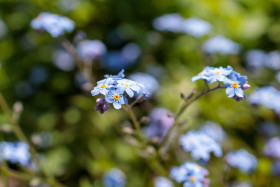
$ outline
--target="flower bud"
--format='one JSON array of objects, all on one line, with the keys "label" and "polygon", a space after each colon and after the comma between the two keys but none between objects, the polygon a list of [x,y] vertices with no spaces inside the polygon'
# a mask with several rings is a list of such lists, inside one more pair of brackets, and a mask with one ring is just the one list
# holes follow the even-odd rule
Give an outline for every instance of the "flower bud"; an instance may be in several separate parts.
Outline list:
[{"label": "flower bud", "polygon": [[100,114],[102,114],[106,111],[107,111],[109,107],[109,103],[103,98],[99,98],[96,100],[97,106],[96,104],[95,110],[100,112]]},{"label": "flower bud", "polygon": [[245,84],[241,87],[244,91],[245,90],[251,87],[249,84]]}]

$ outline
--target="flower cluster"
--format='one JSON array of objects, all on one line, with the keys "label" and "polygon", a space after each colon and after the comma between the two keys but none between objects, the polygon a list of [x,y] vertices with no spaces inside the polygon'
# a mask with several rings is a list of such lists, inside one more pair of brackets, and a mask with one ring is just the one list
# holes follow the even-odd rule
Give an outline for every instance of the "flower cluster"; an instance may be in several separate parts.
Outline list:
[{"label": "flower cluster", "polygon": [[208,171],[199,165],[195,163],[191,162],[186,162],[186,163],[179,167],[174,167],[172,168],[170,173],[170,177],[177,181],[179,183],[184,183],[184,187],[194,187],[201,186],[208,187],[210,180],[205,177],[208,175]]},{"label": "flower cluster", "polygon": [[219,144],[214,140],[205,134],[204,133],[191,130],[187,134],[183,135],[180,139],[180,143],[185,151],[187,152],[191,152],[191,157],[197,160],[199,160],[200,159],[204,161],[208,161],[210,158],[211,151],[212,152],[218,157],[222,156],[222,150]]},{"label": "flower cluster", "polygon": [[205,123],[199,130],[200,132],[204,133],[216,141],[216,142],[221,143],[222,143],[226,136],[226,134],[222,128],[221,126],[214,122],[209,121]]},{"label": "flower cluster", "polygon": [[127,79],[123,79],[124,77],[124,70],[123,70],[117,75],[106,75],[104,76],[106,79],[101,80],[97,82],[97,86],[91,91],[92,96],[96,95],[101,94],[105,96],[105,100],[109,103],[113,103],[114,108],[116,109],[120,109],[122,104],[127,104],[128,102],[127,98],[125,96],[126,93],[131,99],[134,95],[134,92],[139,93],[144,86],[131,80]]},{"label": "flower cluster", "polygon": [[29,152],[29,148],[27,144],[24,142],[3,142],[1,143],[0,144],[0,161],[2,160],[6,160],[12,163],[18,163],[22,166],[26,166],[25,167],[30,165],[30,162],[31,156]]},{"label": "flower cluster", "polygon": [[264,151],[265,155],[272,158],[280,159],[280,137],[273,137],[275,138],[270,139],[266,145],[265,144]]},{"label": "flower cluster", "polygon": [[77,52],[81,59],[86,62],[90,62],[94,60],[97,60],[106,53],[107,49],[106,47],[101,41],[97,40],[85,40],[80,42],[79,42],[76,48],[77,50]]},{"label": "flower cluster", "polygon": [[178,33],[185,33],[198,38],[203,36],[207,34],[212,30],[212,25],[207,22],[198,18],[194,18],[194,17],[186,19],[181,16],[182,15],[176,14],[166,14],[164,15],[159,17],[154,20],[153,23],[154,28],[161,31],[166,31]]},{"label": "flower cluster", "polygon": [[227,153],[225,157],[226,160],[228,164],[232,167],[239,168],[242,172],[247,173],[252,172],[256,167],[258,162],[255,156],[249,153],[245,150],[243,149],[241,149],[239,150]]},{"label": "flower cluster", "polygon": [[255,49],[248,51],[246,54],[246,60],[249,66],[259,68],[264,68],[264,67],[275,70],[279,70],[280,68],[280,53],[277,51],[273,51],[266,53],[265,51],[257,49]]},{"label": "flower cluster", "polygon": [[56,38],[57,37],[64,34],[66,32],[72,32],[74,28],[75,25],[73,21],[66,17],[46,12],[42,12],[44,13],[40,13],[38,17],[34,18],[31,23],[31,27],[36,30],[39,31],[45,31],[51,34],[51,36]]},{"label": "flower cluster", "polygon": [[126,181],[126,177],[125,175],[121,170],[117,168],[115,168],[111,169],[108,173],[106,173],[103,180],[104,184],[105,187],[125,187]]},{"label": "flower cluster", "polygon": [[203,49],[206,53],[211,54],[222,54],[226,55],[233,54],[238,54],[240,50],[240,45],[225,37],[218,35],[215,36],[207,40],[203,45]]},{"label": "flower cluster", "polygon": [[[246,96],[243,90],[247,89],[251,86],[247,84],[247,78],[246,76],[242,76],[238,73],[234,71],[233,70],[231,66],[227,66],[227,68],[220,67],[216,68],[208,66],[204,68],[202,72],[192,78],[193,82],[197,80],[202,79],[206,81],[211,84],[217,81],[220,82],[224,83],[226,88],[226,93],[228,97],[232,97],[237,101],[239,101],[245,98],[246,98]],[[227,75],[228,76],[230,77],[228,79]]]},{"label": "flower cluster", "polygon": [[273,87],[269,86],[265,86],[267,87],[259,88],[258,88],[249,96],[248,101],[250,103],[256,105],[262,105],[268,108],[275,110],[275,111],[279,116],[280,114],[280,104],[279,106],[280,100],[280,91],[279,91]]}]

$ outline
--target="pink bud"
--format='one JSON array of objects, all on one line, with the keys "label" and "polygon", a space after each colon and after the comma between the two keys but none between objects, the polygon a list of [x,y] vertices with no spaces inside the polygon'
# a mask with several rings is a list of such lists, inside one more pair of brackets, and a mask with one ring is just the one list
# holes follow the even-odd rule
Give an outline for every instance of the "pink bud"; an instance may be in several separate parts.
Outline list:
[{"label": "pink bud", "polygon": [[241,87],[244,91],[245,90],[251,87],[249,84],[245,84]]}]

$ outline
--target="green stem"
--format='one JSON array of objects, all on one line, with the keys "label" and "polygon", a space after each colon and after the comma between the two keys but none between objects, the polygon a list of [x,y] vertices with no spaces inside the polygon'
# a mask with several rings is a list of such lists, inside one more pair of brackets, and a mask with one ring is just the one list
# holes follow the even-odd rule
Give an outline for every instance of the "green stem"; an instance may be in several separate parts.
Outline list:
[{"label": "green stem", "polygon": [[13,128],[13,130],[18,139],[27,143],[29,147],[30,152],[33,159],[37,165],[41,170],[46,177],[50,179],[49,180],[54,187],[61,187],[64,185],[59,184],[53,177],[49,175],[47,171],[45,170],[38,157],[35,149],[31,143],[25,135],[21,129],[18,123],[13,118],[12,113],[1,92],[0,93],[0,105],[4,113],[5,113],[9,120]]},{"label": "green stem", "polygon": [[180,117],[183,113],[190,105],[201,97],[213,91],[218,89],[225,88],[219,84],[215,87],[211,89],[209,89],[207,82],[206,82],[203,89],[200,94],[199,94],[194,98],[192,100],[192,95],[186,99],[185,100],[185,101],[180,108],[176,116],[175,117],[175,121],[174,123],[169,130],[167,134],[161,143],[158,149],[160,153],[161,153],[166,145],[169,141],[173,132],[176,128],[178,125],[179,119]]}]

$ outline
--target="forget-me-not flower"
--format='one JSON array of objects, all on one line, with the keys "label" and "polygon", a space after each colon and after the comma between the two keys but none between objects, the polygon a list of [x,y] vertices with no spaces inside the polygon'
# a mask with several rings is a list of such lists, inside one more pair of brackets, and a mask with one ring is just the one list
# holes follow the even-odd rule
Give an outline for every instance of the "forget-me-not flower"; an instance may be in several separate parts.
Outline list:
[{"label": "forget-me-not flower", "polygon": [[161,31],[177,32],[181,32],[182,30],[182,24],[184,20],[184,19],[181,15],[177,14],[166,14],[156,18],[153,22],[153,27],[158,30]]},{"label": "forget-me-not flower", "polygon": [[155,179],[155,183],[154,187],[174,187],[173,183],[167,178],[163,177],[158,177]]},{"label": "forget-me-not flower", "polygon": [[105,175],[103,179],[104,186],[107,187],[125,187],[126,181],[126,177],[124,173],[119,169],[118,168],[114,168],[112,169],[108,172]]},{"label": "forget-me-not flower", "polygon": [[191,155],[193,159],[207,161],[211,158],[210,157],[211,152],[213,152],[215,156],[219,157],[222,156],[222,150],[220,145],[214,140],[205,134],[201,132],[191,130],[180,138],[180,143],[184,150],[184,151],[189,152],[191,152]]},{"label": "forget-me-not flower", "polygon": [[135,73],[131,75],[130,74],[129,79],[130,79],[134,81],[143,85],[144,85],[144,88],[141,87],[141,93],[142,93],[147,97],[149,97],[156,92],[159,88],[159,84],[157,80],[152,76],[148,74],[144,73]]},{"label": "forget-me-not flower", "polygon": [[134,95],[134,90],[137,93],[139,93],[141,89],[141,87],[145,87],[141,84],[139,84],[131,80],[125,79],[120,79],[122,80],[118,80],[117,83],[125,89],[125,91],[129,96],[130,97],[132,98]]},{"label": "forget-me-not flower", "polygon": [[74,28],[75,25],[73,21],[66,17],[46,12],[42,12],[44,13],[40,13],[38,17],[34,18],[31,23],[31,27],[36,30],[41,31],[45,31],[51,34],[51,36],[56,38],[57,37],[64,34],[66,32],[71,32],[75,29]]},{"label": "forget-me-not flower", "polygon": [[247,83],[247,77],[245,76],[240,76],[240,74],[236,72],[233,71],[229,76],[229,79],[225,79],[224,82],[225,86],[227,87],[226,89],[226,93],[228,97],[232,97],[236,95],[237,96],[241,98],[245,97],[244,96],[244,93],[242,87],[244,85]]},{"label": "forget-me-not flower", "polygon": [[191,18],[185,19],[182,24],[182,30],[183,32],[198,38],[203,36],[209,33],[212,29],[212,25],[207,22],[203,20],[198,18],[193,17]]},{"label": "forget-me-not flower", "polygon": [[257,166],[258,161],[257,160],[255,156],[249,153],[245,150],[243,149],[241,149],[239,150],[227,153],[225,157],[226,160],[228,164],[232,167],[239,168],[242,172],[247,173],[252,172]]},{"label": "forget-me-not flower", "polygon": [[271,138],[267,143],[264,148],[264,152],[266,156],[273,158],[280,159],[280,137],[273,137],[275,138]]},{"label": "forget-me-not flower", "polygon": [[85,40],[80,42],[79,42],[76,48],[77,48],[77,52],[81,59],[86,62],[90,62],[94,60],[97,60],[107,52],[107,48],[106,47],[101,41],[97,40]]},{"label": "forget-me-not flower", "polygon": [[224,131],[220,125],[214,122],[210,121],[207,122],[198,130],[203,133],[204,133],[216,141],[216,142],[221,143],[222,143],[226,136],[225,132]]},{"label": "forget-me-not flower", "polygon": [[106,101],[110,103],[113,103],[114,108],[119,109],[120,109],[122,104],[126,104],[128,102],[126,98],[123,96],[124,90],[122,87],[115,87],[117,88],[111,87],[109,90],[109,91],[105,96]]},{"label": "forget-me-not flower", "polygon": [[191,162],[187,162],[181,166],[177,167],[173,167],[170,172],[170,177],[177,181],[179,183],[184,183],[184,187],[208,187],[210,180],[205,177],[208,175],[208,171],[199,165],[195,163]]}]

